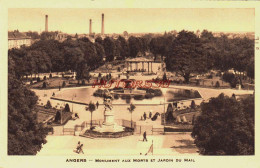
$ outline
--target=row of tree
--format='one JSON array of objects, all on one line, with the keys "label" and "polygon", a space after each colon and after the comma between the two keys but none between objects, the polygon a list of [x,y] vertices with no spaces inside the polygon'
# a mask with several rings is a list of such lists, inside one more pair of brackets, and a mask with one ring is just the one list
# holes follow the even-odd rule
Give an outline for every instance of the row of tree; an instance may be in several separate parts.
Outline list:
[{"label": "row of tree", "polygon": [[[166,57],[166,66],[167,70],[177,72],[184,77],[186,83],[188,83],[191,76],[207,72],[210,70],[218,70],[224,72],[230,69],[233,69],[238,72],[247,72],[247,74],[250,78],[254,78],[254,40],[246,38],[236,38],[230,39],[223,35],[220,37],[214,37],[212,33],[204,30],[200,37],[196,36],[193,32],[183,31],[179,32],[175,38],[170,36],[164,36],[164,39],[158,38],[159,41],[164,41],[159,44],[158,43],[156,53]],[[241,82],[241,73],[239,76]],[[163,43],[165,45],[159,45]]]},{"label": "row of tree", "polygon": [[[118,59],[135,58],[140,52],[143,56],[147,50],[153,53],[155,61],[160,56],[165,59],[167,70],[177,72],[184,77],[186,83],[188,83],[190,78],[194,75],[201,74],[213,69],[222,71],[223,72],[233,68],[237,72],[246,72],[250,78],[254,78],[254,40],[246,38],[235,38],[231,39],[224,35],[220,37],[214,37],[212,33],[204,30],[199,37],[192,32],[183,30],[177,34],[165,34],[161,36],[148,34],[141,37],[130,36],[128,40],[121,36],[116,39],[108,37],[104,39],[97,37],[94,44],[87,38],[82,38],[74,40],[71,37],[61,43],[51,38],[58,32],[45,32],[41,34],[41,40],[26,48],[9,50],[9,56],[19,65],[17,68],[18,75],[28,75],[33,73],[55,71],[62,71],[71,70],[76,71],[79,79],[86,77],[89,70],[93,70],[104,63],[104,59],[109,62]],[[241,74],[240,79],[241,82]]]},{"label": "row of tree", "polygon": [[127,41],[121,36],[117,39],[106,37],[103,41],[101,37],[96,38],[95,43],[92,43],[88,38],[72,39],[68,39],[62,42],[52,39],[39,40],[29,47],[22,47],[19,49],[10,49],[8,55],[10,60],[12,60],[16,65],[16,74],[18,78],[25,76],[39,73],[50,72],[59,72],[71,70],[77,72],[77,78],[80,79],[87,78],[89,71],[97,68],[105,63],[104,60],[108,62],[115,60],[116,58],[123,60],[129,57],[136,57],[138,52],[143,52],[147,51],[147,45],[143,44],[147,41],[142,38],[132,37]]}]

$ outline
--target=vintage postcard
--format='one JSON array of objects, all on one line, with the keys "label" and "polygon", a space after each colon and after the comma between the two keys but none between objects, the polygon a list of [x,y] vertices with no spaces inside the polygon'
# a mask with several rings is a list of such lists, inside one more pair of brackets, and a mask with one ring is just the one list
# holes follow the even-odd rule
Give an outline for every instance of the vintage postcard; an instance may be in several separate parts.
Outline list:
[{"label": "vintage postcard", "polygon": [[259,122],[257,99],[257,56],[259,52],[259,30],[260,4],[256,1],[252,2],[172,1],[99,1],[58,1],[29,1],[1,1],[1,72],[1,148],[0,167],[6,168],[21,167],[121,167],[125,166],[134,167],[249,167],[256,168],[260,166],[257,160],[259,154],[257,126]]}]

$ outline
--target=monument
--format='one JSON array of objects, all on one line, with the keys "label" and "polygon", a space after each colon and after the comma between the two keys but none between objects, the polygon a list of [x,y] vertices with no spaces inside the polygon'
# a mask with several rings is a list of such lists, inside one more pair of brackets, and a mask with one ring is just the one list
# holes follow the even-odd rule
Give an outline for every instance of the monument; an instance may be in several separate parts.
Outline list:
[{"label": "monument", "polygon": [[105,90],[104,93],[103,98],[104,96],[104,101],[103,103],[105,107],[104,108],[104,121],[102,125],[94,128],[94,131],[101,132],[122,132],[124,131],[124,127],[117,125],[114,121],[114,113],[112,103],[113,97],[108,90]]}]

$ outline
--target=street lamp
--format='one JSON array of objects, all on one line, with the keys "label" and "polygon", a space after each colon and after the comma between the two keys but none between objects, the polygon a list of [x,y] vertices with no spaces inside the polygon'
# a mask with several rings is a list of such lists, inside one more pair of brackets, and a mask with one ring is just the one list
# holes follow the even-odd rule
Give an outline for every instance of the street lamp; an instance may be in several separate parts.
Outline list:
[{"label": "street lamp", "polygon": [[[162,89],[164,100],[163,107],[164,105],[164,112],[163,110],[164,114],[164,135],[165,133],[165,128],[166,118],[165,105],[165,100],[166,88],[162,88]],[[165,89],[165,90],[164,91],[164,89]]]}]

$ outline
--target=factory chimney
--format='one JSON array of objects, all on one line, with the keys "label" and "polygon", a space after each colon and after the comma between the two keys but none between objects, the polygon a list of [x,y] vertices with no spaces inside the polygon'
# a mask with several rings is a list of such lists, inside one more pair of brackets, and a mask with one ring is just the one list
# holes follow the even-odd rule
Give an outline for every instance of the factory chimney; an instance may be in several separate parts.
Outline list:
[{"label": "factory chimney", "polygon": [[92,33],[92,20],[90,18],[89,23],[89,37]]},{"label": "factory chimney", "polygon": [[104,35],[104,14],[102,12],[102,24],[101,35]]},{"label": "factory chimney", "polygon": [[48,32],[48,15],[45,15],[45,32]]}]

